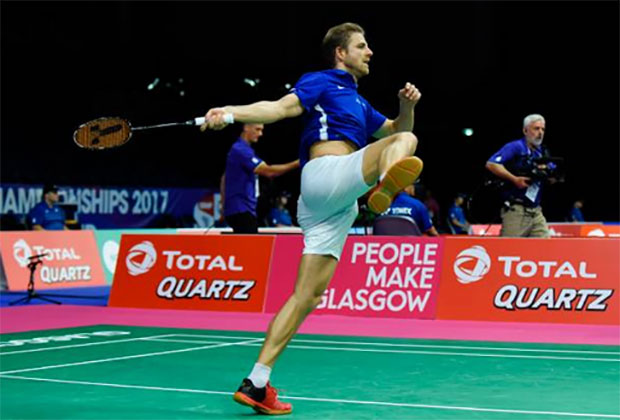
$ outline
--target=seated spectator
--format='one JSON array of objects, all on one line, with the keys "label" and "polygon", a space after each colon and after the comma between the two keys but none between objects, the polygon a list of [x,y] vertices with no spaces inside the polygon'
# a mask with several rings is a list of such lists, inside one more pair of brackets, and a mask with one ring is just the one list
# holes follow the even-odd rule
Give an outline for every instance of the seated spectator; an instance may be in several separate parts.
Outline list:
[{"label": "seated spectator", "polygon": [[574,203],[572,208],[569,214],[569,221],[572,222],[585,222],[585,220],[581,209],[583,208],[583,200],[579,199],[574,202]]},{"label": "seated spectator", "polygon": [[286,207],[290,194],[287,192],[283,192],[277,196],[275,200],[275,206],[270,210],[269,215],[269,221],[272,226],[277,227],[284,227],[293,226],[292,219],[290,213]]},{"label": "seated spectator", "polygon": [[433,226],[429,212],[425,205],[419,200],[415,198],[415,189],[414,185],[410,185],[396,196],[388,210],[381,215],[391,215],[406,216],[413,219],[422,233],[428,236],[437,236],[439,235],[435,227]]},{"label": "seated spectator", "polygon": [[57,204],[59,200],[58,189],[55,185],[50,184],[46,184],[43,189],[41,202],[31,209],[27,217],[28,223],[32,230],[68,230],[66,223],[66,216],[64,210]]},{"label": "seated spectator", "polygon": [[464,211],[462,207],[465,201],[466,195],[464,194],[457,194],[454,200],[454,204],[449,211],[448,224],[452,233],[455,234],[470,234],[470,224],[466,219]]}]

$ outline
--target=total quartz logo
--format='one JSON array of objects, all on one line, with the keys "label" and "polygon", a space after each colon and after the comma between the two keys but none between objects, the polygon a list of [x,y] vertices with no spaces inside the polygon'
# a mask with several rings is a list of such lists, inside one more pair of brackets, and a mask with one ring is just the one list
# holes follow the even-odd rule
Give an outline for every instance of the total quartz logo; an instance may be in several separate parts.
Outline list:
[{"label": "total quartz logo", "polygon": [[23,239],[20,239],[14,243],[13,248],[13,255],[20,267],[25,267],[29,264],[29,259],[32,255],[32,252],[27,242]]},{"label": "total quartz logo", "polygon": [[154,266],[157,259],[157,253],[153,245],[150,241],[144,241],[133,246],[129,251],[125,261],[129,274],[133,276],[137,276],[146,273]]},{"label": "total quartz logo", "polygon": [[491,258],[483,246],[476,245],[460,252],[456,258],[453,267],[454,272],[457,277],[457,281],[463,284],[467,284],[479,281],[489,272],[491,265]]},{"label": "total quartz logo", "polygon": [[479,245],[475,245],[459,252],[454,261],[453,268],[457,281],[462,284],[470,284],[481,280],[489,275],[492,259],[495,266],[492,279],[484,286],[493,291],[493,304],[495,308],[511,311],[520,310],[539,310],[543,308],[554,311],[562,310],[567,311],[607,311],[608,301],[614,293],[614,289],[601,287],[596,284],[599,274],[589,264],[587,259],[554,258],[554,254],[548,253],[546,259],[533,258],[529,260],[523,252],[513,251],[511,255],[495,255],[491,257],[485,248]]}]

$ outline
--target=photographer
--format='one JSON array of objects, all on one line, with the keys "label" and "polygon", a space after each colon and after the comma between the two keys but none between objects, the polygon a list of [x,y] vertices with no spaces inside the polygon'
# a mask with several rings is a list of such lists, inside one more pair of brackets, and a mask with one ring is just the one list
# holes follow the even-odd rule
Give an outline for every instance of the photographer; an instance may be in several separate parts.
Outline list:
[{"label": "photographer", "polygon": [[556,165],[545,160],[548,156],[546,151],[542,145],[545,131],[545,120],[543,116],[538,114],[531,114],[524,118],[523,125],[524,137],[506,144],[487,161],[486,168],[496,176],[506,181],[502,193],[504,205],[501,211],[502,223],[501,236],[512,237],[549,237],[550,235],[544,215],[540,206],[543,184],[546,180],[552,183],[556,180],[552,177]]}]

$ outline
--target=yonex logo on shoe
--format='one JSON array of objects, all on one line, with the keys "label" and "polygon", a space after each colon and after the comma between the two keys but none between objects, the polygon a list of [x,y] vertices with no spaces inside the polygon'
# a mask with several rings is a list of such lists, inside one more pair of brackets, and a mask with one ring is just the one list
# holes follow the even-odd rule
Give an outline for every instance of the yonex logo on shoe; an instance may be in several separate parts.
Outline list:
[{"label": "yonex logo on shoe", "polygon": [[489,271],[491,263],[490,257],[484,247],[476,245],[462,251],[457,256],[453,268],[459,282],[463,284],[467,284],[481,280]]},{"label": "yonex logo on shoe", "polygon": [[148,272],[155,264],[157,257],[157,253],[152,243],[148,241],[145,241],[133,246],[129,251],[125,261],[129,274],[133,276],[137,276]]}]

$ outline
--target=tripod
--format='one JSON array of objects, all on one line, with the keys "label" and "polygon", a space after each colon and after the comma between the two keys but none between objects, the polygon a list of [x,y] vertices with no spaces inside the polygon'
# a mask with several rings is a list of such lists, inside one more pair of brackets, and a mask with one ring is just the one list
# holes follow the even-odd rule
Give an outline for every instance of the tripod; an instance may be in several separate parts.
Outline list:
[{"label": "tripod", "polygon": [[30,270],[30,275],[27,290],[27,294],[26,296],[8,303],[10,306],[21,303],[28,304],[32,299],[37,299],[60,305],[63,302],[49,298],[48,296],[71,298],[94,299],[98,299],[101,297],[89,296],[70,295],[54,294],[40,294],[35,291],[34,278],[36,268],[39,264],[43,264],[43,260],[41,258],[47,254],[42,254],[40,255],[36,255],[29,257],[30,261],[27,266]]},{"label": "tripod", "polygon": [[62,302],[48,298],[40,294],[35,291],[34,282],[34,276],[36,269],[37,265],[44,263],[40,256],[38,255],[31,258],[30,256],[31,260],[27,266],[30,270],[30,276],[28,285],[27,290],[27,295],[24,297],[16,300],[9,303],[9,305],[13,305],[21,303],[29,303],[33,299],[38,299],[52,303],[59,304]]}]

